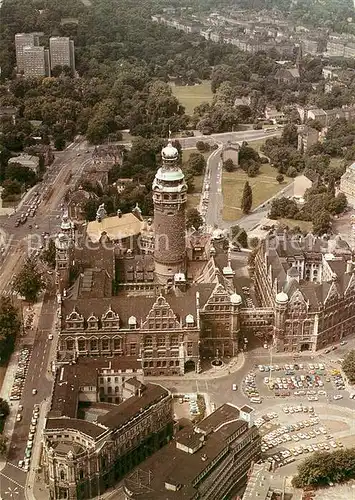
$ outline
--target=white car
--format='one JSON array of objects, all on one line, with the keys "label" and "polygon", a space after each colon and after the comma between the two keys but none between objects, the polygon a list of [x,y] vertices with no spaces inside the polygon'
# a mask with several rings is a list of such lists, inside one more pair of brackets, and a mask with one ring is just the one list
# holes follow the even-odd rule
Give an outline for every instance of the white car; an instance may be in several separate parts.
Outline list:
[{"label": "white car", "polygon": [[16,420],[17,422],[21,421],[22,417],[23,416],[19,413],[18,415],[17,413]]},{"label": "white car", "polygon": [[52,340],[53,338],[53,334],[49,334],[48,337],[49,340]]},{"label": "white car", "polygon": [[37,394],[37,389],[33,388],[35,389],[32,389],[32,394],[35,395]]},{"label": "white car", "polygon": [[337,394],[333,396],[334,401],[335,400],[339,400],[343,398],[343,396],[339,394]]},{"label": "white car", "polygon": [[232,384],[232,390],[235,391],[237,390],[237,385],[236,384]]}]

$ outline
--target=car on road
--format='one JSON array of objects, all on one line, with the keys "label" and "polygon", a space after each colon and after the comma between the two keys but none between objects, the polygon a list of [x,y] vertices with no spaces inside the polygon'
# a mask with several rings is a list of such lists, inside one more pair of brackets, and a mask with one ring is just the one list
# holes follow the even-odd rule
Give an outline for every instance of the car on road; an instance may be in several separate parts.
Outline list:
[{"label": "car on road", "polygon": [[232,384],[232,390],[235,391],[237,390],[237,385],[236,384]]},{"label": "car on road", "polygon": [[19,412],[16,417],[16,421],[18,422],[21,421],[22,417],[22,416]]},{"label": "car on road", "polygon": [[339,394],[337,394],[333,396],[334,401],[335,400],[339,400],[343,398],[343,396]]},{"label": "car on road", "polygon": [[24,463],[24,461],[23,460],[19,460],[18,463],[18,467],[21,468],[23,467]]},{"label": "car on road", "polygon": [[32,389],[32,395],[36,395],[37,393],[37,389],[33,388],[35,389]]},{"label": "car on road", "polygon": [[341,341],[340,344],[342,346],[346,345],[348,343],[345,341]]}]

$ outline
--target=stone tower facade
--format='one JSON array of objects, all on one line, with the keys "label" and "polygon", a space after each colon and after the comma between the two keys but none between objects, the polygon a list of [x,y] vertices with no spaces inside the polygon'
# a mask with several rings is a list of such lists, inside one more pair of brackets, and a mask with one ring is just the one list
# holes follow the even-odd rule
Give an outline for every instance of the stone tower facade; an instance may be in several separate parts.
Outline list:
[{"label": "stone tower facade", "polygon": [[72,263],[74,246],[74,226],[67,213],[62,216],[61,229],[55,240],[56,254],[56,283],[57,289],[60,293],[68,286],[69,282],[70,267]]},{"label": "stone tower facade", "polygon": [[186,267],[186,218],[185,220],[187,186],[185,180],[184,175],[181,169],[178,165],[178,151],[170,142],[167,146],[163,148],[162,153],[163,164],[156,174],[153,185],[154,220],[155,238],[154,258],[156,279],[159,284],[166,284],[173,283],[177,276],[181,279],[185,279]]}]

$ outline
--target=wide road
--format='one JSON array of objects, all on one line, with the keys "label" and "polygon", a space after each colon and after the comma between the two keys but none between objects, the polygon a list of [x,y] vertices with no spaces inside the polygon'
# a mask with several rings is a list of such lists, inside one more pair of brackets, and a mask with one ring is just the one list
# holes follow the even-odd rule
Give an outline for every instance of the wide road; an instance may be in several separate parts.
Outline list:
[{"label": "wide road", "polygon": [[197,141],[202,141],[216,143],[214,142],[221,143],[235,142],[252,141],[261,140],[265,138],[281,135],[282,129],[274,129],[267,132],[264,130],[249,130],[234,132],[230,132],[220,133],[183,138],[177,138],[181,145],[184,149],[193,148],[195,147]]},{"label": "wide road", "polygon": [[[60,206],[66,193],[79,179],[86,165],[91,164],[91,150],[88,154],[85,142],[79,139],[62,152],[56,154],[56,159],[46,172],[43,182],[38,185],[33,189],[32,194],[28,195],[18,211],[10,216],[0,216],[0,243],[5,244],[5,249],[0,266],[0,293],[10,294],[13,277],[20,269],[31,248],[38,248],[41,243],[41,233],[46,232],[53,233],[59,228],[61,211]],[[15,227],[15,222],[21,213],[26,213],[32,202],[34,192],[38,192],[42,200],[34,217],[28,219],[25,224]],[[28,228],[32,224],[32,229]]]},{"label": "wide road", "polygon": [[[45,297],[39,322],[38,329],[32,349],[29,365],[21,400],[12,402],[12,411],[17,409],[19,404],[23,404],[22,419],[20,422],[16,422],[9,449],[6,466],[0,473],[0,495],[5,500],[16,487],[17,494],[13,497],[19,500],[25,499],[24,492],[26,480],[26,475],[24,471],[18,467],[18,461],[23,460],[29,432],[34,404],[42,404],[50,397],[53,383],[48,373],[50,366],[51,358],[54,354],[54,350],[52,344],[57,339],[49,340],[48,336],[50,332],[53,332],[53,326],[55,318],[56,306],[54,299]],[[33,389],[37,389],[37,395],[32,394]],[[42,432],[39,424],[37,432]],[[34,466],[31,462],[31,467]]]}]

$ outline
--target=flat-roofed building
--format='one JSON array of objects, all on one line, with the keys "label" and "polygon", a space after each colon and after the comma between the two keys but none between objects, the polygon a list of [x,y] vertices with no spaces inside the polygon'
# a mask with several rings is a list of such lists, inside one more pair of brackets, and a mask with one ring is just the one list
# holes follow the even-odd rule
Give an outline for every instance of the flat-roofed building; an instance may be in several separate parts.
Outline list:
[{"label": "flat-roofed building", "polygon": [[75,71],[75,65],[74,42],[68,37],[52,37],[49,39],[50,55],[50,66],[52,71],[57,65],[62,67],[66,66],[70,68],[73,74]]},{"label": "flat-roofed building", "polygon": [[38,36],[34,33],[17,33],[15,36],[16,63],[17,68],[17,72],[20,73],[24,71],[24,56],[23,52],[25,47],[34,47],[38,45]]},{"label": "flat-roofed building", "polygon": [[157,500],[178,499],[192,500],[197,498],[203,500],[230,498],[237,488],[246,483],[248,473],[253,462],[259,461],[261,450],[261,438],[252,418],[254,410],[248,406],[239,409],[230,403],[223,405],[195,426],[187,426],[176,434],[173,440],[153,455],[147,459],[124,480],[124,492],[126,500],[131,499]]},{"label": "flat-roofed building", "polygon": [[23,70],[24,76],[35,76],[33,77],[48,76],[49,74],[49,59],[48,50],[41,46],[27,46],[23,48]]}]

